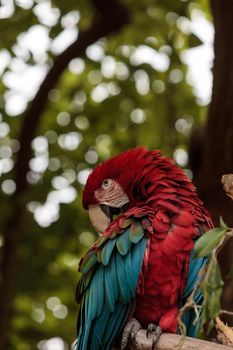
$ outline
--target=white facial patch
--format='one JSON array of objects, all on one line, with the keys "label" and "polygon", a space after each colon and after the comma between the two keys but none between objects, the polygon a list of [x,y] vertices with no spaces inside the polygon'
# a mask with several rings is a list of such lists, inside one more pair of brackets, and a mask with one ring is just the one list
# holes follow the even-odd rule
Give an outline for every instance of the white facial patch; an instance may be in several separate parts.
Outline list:
[{"label": "white facial patch", "polygon": [[129,198],[128,197],[125,193],[120,185],[116,181],[112,180],[111,182],[111,186],[108,187],[110,188],[103,188],[103,187],[95,191],[95,196],[99,203],[109,205],[107,206],[118,208],[122,207],[125,204],[129,202]]}]

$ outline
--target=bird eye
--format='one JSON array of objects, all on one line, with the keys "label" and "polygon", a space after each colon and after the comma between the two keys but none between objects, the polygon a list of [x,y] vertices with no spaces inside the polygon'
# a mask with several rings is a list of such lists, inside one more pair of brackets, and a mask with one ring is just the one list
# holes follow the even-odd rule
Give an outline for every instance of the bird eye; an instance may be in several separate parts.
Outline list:
[{"label": "bird eye", "polygon": [[107,189],[109,189],[110,188],[112,184],[112,180],[110,179],[105,179],[102,184],[102,188]]}]

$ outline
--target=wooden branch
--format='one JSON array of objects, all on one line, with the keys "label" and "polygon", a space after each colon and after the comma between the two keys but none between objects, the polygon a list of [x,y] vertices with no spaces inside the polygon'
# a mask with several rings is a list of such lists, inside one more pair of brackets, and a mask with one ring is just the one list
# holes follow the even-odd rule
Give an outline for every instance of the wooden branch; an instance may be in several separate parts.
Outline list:
[{"label": "wooden branch", "polygon": [[227,195],[232,199],[233,199],[233,174],[225,174],[224,176],[223,174],[221,181],[223,185],[223,187]]},{"label": "wooden branch", "polygon": [[[175,350],[173,349],[182,350],[228,350],[231,349],[227,346],[194,338],[186,337],[181,336],[176,334],[164,333],[160,337],[155,350]],[[136,337],[135,344],[129,346],[129,350],[152,350],[152,339],[146,336],[146,330],[140,330]]]}]

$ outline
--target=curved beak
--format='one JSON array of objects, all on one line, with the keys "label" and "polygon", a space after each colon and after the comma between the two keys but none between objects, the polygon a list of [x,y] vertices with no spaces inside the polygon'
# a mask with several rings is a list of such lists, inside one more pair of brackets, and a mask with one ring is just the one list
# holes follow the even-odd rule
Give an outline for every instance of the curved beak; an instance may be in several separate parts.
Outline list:
[{"label": "curved beak", "polygon": [[110,219],[103,211],[100,206],[101,205],[90,205],[88,209],[89,217],[92,224],[96,231],[100,233],[101,234],[106,230],[110,223]]}]

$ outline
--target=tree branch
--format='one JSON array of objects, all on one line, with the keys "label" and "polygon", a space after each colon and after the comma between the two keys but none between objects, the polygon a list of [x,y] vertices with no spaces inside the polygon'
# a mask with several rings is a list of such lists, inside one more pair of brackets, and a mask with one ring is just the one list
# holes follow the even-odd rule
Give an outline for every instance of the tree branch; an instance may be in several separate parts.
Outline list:
[{"label": "tree branch", "polygon": [[81,57],[85,55],[85,51],[88,46],[101,38],[119,30],[125,24],[129,21],[129,17],[127,9],[117,0],[93,0],[93,4],[97,11],[94,16],[95,20],[88,31],[80,33],[78,39],[56,58],[53,65],[40,87],[34,99],[25,114],[22,124],[21,132],[19,136],[20,148],[15,167],[15,174],[16,192],[11,198],[11,211],[2,231],[5,239],[3,250],[3,256],[1,266],[0,310],[0,349],[5,350],[9,349],[9,331],[12,312],[12,302],[15,289],[18,263],[17,252],[23,230],[23,218],[25,211],[24,203],[21,200],[21,195],[26,192],[28,185],[26,177],[29,167],[29,161],[31,157],[31,143],[35,135],[41,119],[42,114],[46,106],[49,92],[57,83],[61,75],[71,60],[76,57]]},{"label": "tree branch", "polygon": [[[175,349],[188,350],[229,350],[230,347],[219,344],[198,339],[183,336],[175,334],[164,333],[160,337],[158,342],[156,346],[156,350],[171,350]],[[140,330],[137,334],[136,339],[134,344],[129,347],[129,350],[152,350],[152,338],[147,338],[146,334],[146,330]]]},{"label": "tree branch", "polygon": [[31,154],[31,141],[32,141],[39,124],[41,116],[46,106],[49,92],[57,83],[61,75],[71,60],[76,57],[81,57],[85,55],[85,51],[87,47],[95,42],[99,39],[112,33],[118,30],[129,21],[128,11],[116,0],[109,1],[107,0],[94,0],[93,2],[98,11],[97,19],[89,30],[81,33],[76,41],[72,44],[60,55],[56,59],[53,65],[40,87],[35,97],[25,115],[19,139],[20,145],[20,149],[18,154],[18,158],[15,169],[15,174],[17,193],[23,192],[27,185],[26,176],[28,170],[28,166]]}]

